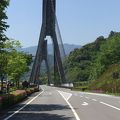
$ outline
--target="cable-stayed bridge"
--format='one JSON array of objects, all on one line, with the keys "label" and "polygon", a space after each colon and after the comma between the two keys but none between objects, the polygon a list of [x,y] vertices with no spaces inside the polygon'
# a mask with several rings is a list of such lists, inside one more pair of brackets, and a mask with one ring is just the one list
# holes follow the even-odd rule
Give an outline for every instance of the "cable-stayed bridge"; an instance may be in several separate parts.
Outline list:
[{"label": "cable-stayed bridge", "polygon": [[35,58],[32,69],[30,78],[30,82],[33,83],[39,83],[40,79],[40,70],[41,64],[44,60],[46,65],[47,70],[48,80],[48,84],[50,84],[52,82],[50,68],[48,62],[48,58],[47,41],[50,39],[52,41],[53,45],[54,65],[54,82],[58,73],[59,74],[60,82],[61,84],[66,83],[66,80],[64,71],[63,67],[62,60],[65,56],[65,51],[63,45],[62,38],[60,32],[60,31],[57,20],[56,13],[56,0],[43,0],[43,8],[42,23],[40,35],[39,40],[38,46]]}]

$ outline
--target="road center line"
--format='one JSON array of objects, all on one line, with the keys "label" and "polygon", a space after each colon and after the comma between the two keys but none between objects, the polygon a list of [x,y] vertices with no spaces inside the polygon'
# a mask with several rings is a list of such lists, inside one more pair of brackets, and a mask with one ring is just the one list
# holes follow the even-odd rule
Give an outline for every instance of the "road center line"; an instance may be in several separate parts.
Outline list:
[{"label": "road center line", "polygon": [[[76,119],[76,120],[80,120],[79,116],[78,115],[75,110],[65,97],[66,96],[64,96],[62,91],[58,91],[63,98],[64,99],[71,109]],[[64,93],[65,93],[65,92],[64,91]]]},{"label": "road center line", "polygon": [[110,107],[120,111],[120,108],[118,108],[109,104],[102,102],[100,102],[100,103]]},{"label": "road center line", "polygon": [[96,99],[92,99],[94,101],[98,101]]},{"label": "road center line", "polygon": [[28,105],[38,97],[44,92],[44,90],[36,96],[27,103],[22,107],[9,116],[4,119],[4,120],[8,120],[9,119],[13,116],[18,113],[24,108]]}]

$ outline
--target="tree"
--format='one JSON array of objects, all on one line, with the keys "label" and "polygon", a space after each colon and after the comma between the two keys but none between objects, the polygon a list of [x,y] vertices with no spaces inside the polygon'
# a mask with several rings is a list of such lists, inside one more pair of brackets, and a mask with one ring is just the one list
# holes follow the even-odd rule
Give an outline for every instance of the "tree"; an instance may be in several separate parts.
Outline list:
[{"label": "tree", "polygon": [[1,91],[3,91],[3,81],[5,77],[6,73],[7,63],[8,61],[7,56],[7,52],[6,51],[2,51],[4,52],[0,53],[0,72],[1,86]]},{"label": "tree", "polygon": [[22,74],[28,70],[28,69],[27,65],[26,60],[23,55],[22,53],[18,52],[15,50],[13,50],[10,54],[7,67],[7,71],[9,79],[14,81],[15,83],[16,81],[16,86],[19,87],[19,80]]},{"label": "tree", "polygon": [[29,67],[28,67],[31,63],[32,62],[32,58],[31,54],[29,54],[17,51],[16,48],[22,47],[21,46],[21,45],[19,41],[11,40],[9,41],[7,41],[5,47],[6,45],[6,48],[9,53],[7,57],[8,57],[8,58],[7,70],[8,78],[14,82],[16,82],[16,86],[19,87],[19,82],[21,75],[28,71],[29,71]]},{"label": "tree", "polygon": [[7,17],[5,9],[7,8],[9,4],[9,0],[1,0],[0,3],[0,49],[3,48],[4,48],[4,42],[8,39],[5,34],[4,32],[6,31],[9,26],[8,24],[7,26],[7,22],[5,20],[9,18]]},{"label": "tree", "polygon": [[6,31],[9,26],[8,26],[6,21],[5,20],[9,18],[7,17],[5,9],[7,8],[9,4],[9,0],[1,0],[0,3],[0,70],[1,84],[1,90],[3,90],[3,83],[4,75],[6,74],[5,71],[7,63],[7,59],[6,54],[7,53],[4,49],[5,42],[8,38],[6,36],[4,32]]}]

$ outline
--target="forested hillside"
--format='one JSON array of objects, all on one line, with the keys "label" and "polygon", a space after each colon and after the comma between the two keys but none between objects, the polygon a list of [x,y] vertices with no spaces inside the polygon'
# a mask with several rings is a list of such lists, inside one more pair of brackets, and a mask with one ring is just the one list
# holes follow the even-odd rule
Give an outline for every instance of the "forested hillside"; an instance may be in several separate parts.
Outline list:
[{"label": "forested hillside", "polygon": [[[94,81],[92,80],[97,81],[99,78],[99,82],[104,82],[100,79],[103,74],[104,74],[104,77],[106,71],[110,71],[107,69],[111,69],[113,68],[109,66],[113,66],[115,64],[119,64],[120,58],[120,32],[115,32],[111,31],[107,39],[102,36],[98,37],[93,43],[88,44],[84,46],[80,49],[76,49],[72,52],[70,54],[66,59],[65,62],[65,69],[67,80],[69,80],[71,82],[77,82]],[[119,78],[119,72],[117,73],[116,72],[117,68],[112,70],[111,71],[109,75],[108,75],[109,77],[105,77],[104,79],[109,81],[110,76],[111,78],[112,80],[112,74],[116,73],[116,74],[118,74],[118,80]],[[97,87],[93,87],[96,89],[97,89]],[[100,89],[100,84],[99,87]],[[102,84],[101,85],[102,87]]]},{"label": "forested hillside", "polygon": [[[67,55],[76,48],[81,48],[81,45],[69,44],[63,44],[64,46],[65,51],[66,55]],[[32,47],[23,48],[19,48],[18,51],[24,51],[24,52],[32,54],[34,56],[35,56],[37,48],[37,46],[30,46]],[[48,49],[48,53],[49,55],[53,55],[53,45],[52,44],[48,44],[48,48],[46,49]]]}]

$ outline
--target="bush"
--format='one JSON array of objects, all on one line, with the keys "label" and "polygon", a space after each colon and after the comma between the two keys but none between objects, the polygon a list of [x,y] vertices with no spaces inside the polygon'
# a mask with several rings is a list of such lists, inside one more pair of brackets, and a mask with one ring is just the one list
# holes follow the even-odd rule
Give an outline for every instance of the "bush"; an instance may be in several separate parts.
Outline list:
[{"label": "bush", "polygon": [[34,92],[36,92],[40,91],[38,87],[34,87]]},{"label": "bush", "polygon": [[78,86],[80,87],[75,87],[71,89],[73,90],[84,91],[88,90],[88,87],[86,86]]},{"label": "bush", "polygon": [[32,94],[30,89],[28,89],[30,88],[26,89],[26,92],[28,96]]},{"label": "bush", "polygon": [[18,90],[14,91],[9,94],[5,94],[0,96],[0,110],[7,108],[10,106],[19,102],[26,98],[28,96],[35,92],[38,92],[39,90],[39,88],[37,87],[32,87],[34,88],[29,88],[25,90]]},{"label": "bush", "polygon": [[17,90],[13,92],[12,93],[14,97],[14,103],[16,103],[22,100],[27,97],[27,94],[25,90]]},{"label": "bush", "polygon": [[34,93],[34,88],[30,88],[31,94]]},{"label": "bush", "polygon": [[28,88],[27,87],[26,92],[28,96],[35,92],[38,92],[39,90],[39,88],[38,87],[34,87],[32,88]]},{"label": "bush", "polygon": [[14,104],[14,99],[13,95],[9,94],[5,94],[7,95],[2,95],[0,98],[0,110],[8,107],[9,106]]},{"label": "bush", "polygon": [[3,95],[2,98],[2,108],[7,108],[9,105],[9,101],[8,103],[9,99],[8,97],[10,96],[7,95]]},{"label": "bush", "polygon": [[2,108],[2,97],[0,95],[0,111]]}]

